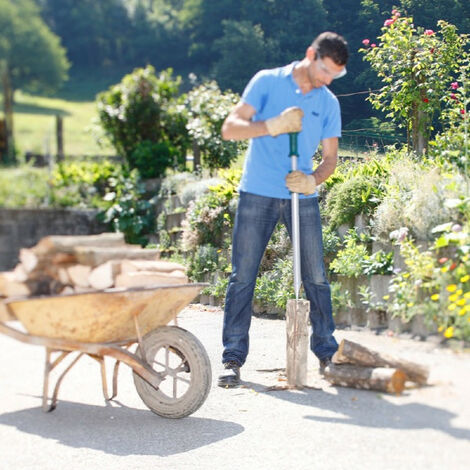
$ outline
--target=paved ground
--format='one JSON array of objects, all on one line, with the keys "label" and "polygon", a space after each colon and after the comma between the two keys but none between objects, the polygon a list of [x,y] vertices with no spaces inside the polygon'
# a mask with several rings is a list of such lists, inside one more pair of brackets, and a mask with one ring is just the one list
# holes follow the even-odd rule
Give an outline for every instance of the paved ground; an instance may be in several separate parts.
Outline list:
[{"label": "paved ground", "polygon": [[309,367],[309,385],[316,388],[302,391],[266,391],[269,386],[284,384],[278,372],[263,372],[259,370],[285,367],[285,323],[280,320],[253,318],[250,357],[243,371],[244,387],[232,390],[219,389],[215,384],[219,369],[221,322],[221,310],[196,305],[185,310],[180,317],[180,325],[192,331],[204,344],[212,360],[214,385],[204,406],[190,417],[180,420],[163,419],[148,411],[138,397],[128,367],[121,370],[119,401],[105,405],[101,394],[99,370],[93,359],[84,358],[63,382],[58,409],[46,415],[40,410],[43,352],[41,348],[22,344],[5,336],[0,336],[0,469],[113,469],[276,469],[452,469],[470,469],[470,353],[452,351],[430,342],[421,342],[356,331],[337,331],[338,340],[344,337],[390,353],[396,353],[428,365],[431,370],[430,387],[410,389],[400,396],[332,387],[317,374],[317,361],[311,355]]}]

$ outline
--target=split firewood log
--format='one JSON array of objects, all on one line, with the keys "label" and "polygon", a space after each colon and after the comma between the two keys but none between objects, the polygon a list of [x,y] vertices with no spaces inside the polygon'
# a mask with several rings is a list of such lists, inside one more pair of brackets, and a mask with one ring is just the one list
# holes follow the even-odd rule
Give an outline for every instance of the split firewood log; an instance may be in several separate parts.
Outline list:
[{"label": "split firewood log", "polygon": [[121,262],[117,260],[113,260],[102,264],[92,270],[88,278],[89,285],[94,288],[100,290],[109,288],[113,286],[115,282],[116,276],[120,273],[121,267]]},{"label": "split firewood log", "polygon": [[134,260],[123,260],[121,264],[121,272],[124,273],[140,271],[164,272],[181,271],[184,273],[186,270],[185,266],[181,265],[182,264],[161,260],[132,259]]},{"label": "split firewood log", "polygon": [[7,306],[3,301],[5,299],[0,298],[0,322],[16,321],[16,318],[11,312]]},{"label": "split firewood log", "polygon": [[89,276],[91,272],[91,267],[79,264],[67,268],[67,272],[74,287],[80,287],[89,288],[90,286],[89,280]]},{"label": "split firewood log", "polygon": [[121,273],[116,278],[115,287],[139,287],[157,285],[163,285],[184,284],[188,282],[187,277],[180,271],[174,271],[170,273],[161,273],[149,271],[139,271],[135,272]]},{"label": "split firewood log", "polygon": [[157,260],[160,255],[160,251],[155,249],[143,249],[134,245],[122,245],[124,246],[112,247],[102,247],[78,246],[73,250],[79,263],[83,265],[87,265],[92,267],[96,267],[108,261],[114,260],[135,259]]},{"label": "split firewood log", "polygon": [[4,272],[0,273],[0,295],[5,297],[20,296],[27,296],[31,294],[31,290],[27,283],[18,281],[14,271],[9,272]]},{"label": "split firewood log", "polygon": [[408,379],[421,385],[426,384],[429,376],[429,369],[425,366],[403,359],[390,356],[373,350],[354,342],[346,340],[342,340],[337,351],[333,357],[334,364],[352,364],[370,367],[388,367],[402,370],[406,375]]},{"label": "split firewood log", "polygon": [[389,393],[400,394],[405,387],[406,375],[403,371],[396,369],[380,367],[368,367],[346,364],[341,365],[331,364],[324,369],[324,376],[331,384],[346,387],[380,391]]},{"label": "split firewood log", "polygon": [[76,246],[115,247],[125,245],[124,236],[122,233],[103,233],[98,235],[66,235],[48,236],[41,239],[32,249],[35,255],[41,255],[55,253],[62,253],[73,254]]}]

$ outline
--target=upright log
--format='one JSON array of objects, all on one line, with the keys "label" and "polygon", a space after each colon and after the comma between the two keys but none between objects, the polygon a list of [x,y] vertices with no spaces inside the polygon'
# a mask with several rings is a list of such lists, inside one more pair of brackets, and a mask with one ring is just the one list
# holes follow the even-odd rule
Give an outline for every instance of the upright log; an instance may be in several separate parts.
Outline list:
[{"label": "upright log", "polygon": [[351,365],[347,364],[341,365],[330,364],[324,371],[324,377],[331,383],[339,386],[381,391],[391,393],[399,394],[403,391],[406,379],[406,374],[400,370],[389,368],[378,367],[377,368]]},{"label": "upright log", "polygon": [[340,344],[337,352],[333,357],[334,364],[351,364],[360,365],[368,367],[387,367],[399,369],[405,373],[408,379],[421,385],[426,384],[429,374],[429,369],[422,365],[399,358],[397,358],[371,350],[357,343],[343,339]]},{"label": "upright log", "polygon": [[308,337],[308,322],[310,306],[310,302],[306,300],[298,300],[292,299],[287,302],[286,318],[287,340],[287,359],[286,370],[287,382],[289,387],[303,388],[306,384],[307,374]]}]

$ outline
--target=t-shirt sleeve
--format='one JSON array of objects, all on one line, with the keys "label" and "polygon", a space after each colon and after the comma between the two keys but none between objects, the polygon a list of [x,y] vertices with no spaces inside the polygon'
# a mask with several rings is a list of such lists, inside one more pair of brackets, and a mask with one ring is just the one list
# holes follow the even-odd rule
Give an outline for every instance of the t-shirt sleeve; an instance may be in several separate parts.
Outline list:
[{"label": "t-shirt sleeve", "polygon": [[341,137],[341,116],[339,103],[336,97],[328,103],[327,110],[323,122],[323,126],[321,140],[334,137]]},{"label": "t-shirt sleeve", "polygon": [[262,111],[266,101],[268,94],[268,82],[269,78],[265,71],[260,71],[252,78],[246,87],[242,95],[242,102],[246,103],[254,107],[257,112],[258,113]]}]

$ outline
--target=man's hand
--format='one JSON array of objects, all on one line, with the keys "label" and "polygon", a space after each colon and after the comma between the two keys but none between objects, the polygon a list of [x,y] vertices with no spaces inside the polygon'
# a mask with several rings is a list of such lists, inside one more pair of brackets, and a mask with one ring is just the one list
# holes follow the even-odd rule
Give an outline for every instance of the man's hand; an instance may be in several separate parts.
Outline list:
[{"label": "man's hand", "polygon": [[286,184],[288,188],[291,192],[299,193],[303,193],[305,195],[309,195],[313,194],[316,190],[317,185],[315,178],[313,174],[306,174],[300,171],[296,170],[288,174],[286,178]]},{"label": "man's hand", "polygon": [[286,109],[279,115],[272,118],[266,120],[265,123],[269,134],[274,137],[280,134],[289,133],[300,132],[302,129],[302,122],[303,112],[300,108],[296,107],[291,107]]}]

